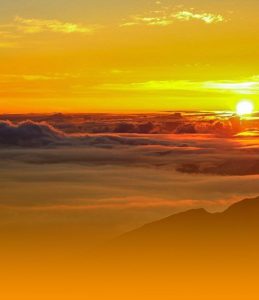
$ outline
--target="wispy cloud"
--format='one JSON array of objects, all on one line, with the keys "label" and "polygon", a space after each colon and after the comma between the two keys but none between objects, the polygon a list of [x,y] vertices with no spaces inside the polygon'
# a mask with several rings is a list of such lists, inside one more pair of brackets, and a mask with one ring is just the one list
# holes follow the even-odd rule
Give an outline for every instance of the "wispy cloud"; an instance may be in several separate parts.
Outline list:
[{"label": "wispy cloud", "polygon": [[51,19],[27,19],[17,16],[14,21],[14,25],[18,30],[23,32],[24,33],[39,33],[44,32],[67,33],[67,34],[74,33],[81,33],[88,34],[93,32],[96,28],[97,27],[92,25],[86,26],[79,24],[67,22]]},{"label": "wispy cloud", "polygon": [[204,84],[204,88],[216,90],[221,91],[226,91],[233,92],[237,94],[255,94],[259,93],[259,81],[242,81],[238,82],[232,81],[223,81],[221,82],[205,82]]},{"label": "wispy cloud", "polygon": [[48,73],[44,74],[0,74],[0,83],[4,82],[21,81],[46,81],[61,80],[72,79],[76,79],[80,77],[80,74],[60,73]]},{"label": "wispy cloud", "polygon": [[128,27],[138,25],[158,26],[167,26],[173,23],[173,19],[171,19],[165,16],[145,16],[137,15],[135,16],[131,16],[129,20],[120,25],[122,26],[120,27]]},{"label": "wispy cloud", "polygon": [[[196,12],[192,9],[179,11],[174,8],[166,7],[159,7],[159,9],[150,11],[144,14],[140,14],[131,16],[121,24],[121,27],[126,27],[139,25],[156,26],[167,26],[177,21],[191,21],[196,20],[201,21],[207,24],[217,23],[225,21],[225,19],[222,15],[213,13],[205,12]],[[160,6],[161,3],[156,3]]]},{"label": "wispy cloud", "polygon": [[222,22],[224,21],[224,17],[223,16],[219,14],[205,13],[195,13],[191,11],[181,11],[177,13],[171,16],[176,19],[185,21],[196,20],[200,20],[208,24]]},{"label": "wispy cloud", "polygon": [[36,19],[34,18],[28,19],[17,16],[10,23],[0,24],[0,36],[2,39],[2,46],[0,44],[0,47],[11,47],[14,45],[15,41],[19,40],[23,35],[28,35],[44,33],[69,34],[92,34],[100,26],[96,25],[84,25],[76,23],[66,22],[54,19]]},{"label": "wispy cloud", "polygon": [[48,19],[24,18],[17,15],[13,20],[7,23],[0,23],[0,36],[1,40],[0,44],[0,48],[17,48],[21,47],[21,42],[26,35],[31,35],[44,33],[63,34],[76,34],[89,35],[93,33],[102,26],[95,24],[91,25],[85,25],[77,23],[67,22],[55,19]]},{"label": "wispy cloud", "polygon": [[251,78],[247,78],[247,80],[241,81],[199,81],[179,80],[157,81],[150,81],[133,83],[113,84],[103,84],[97,88],[107,90],[143,91],[168,91],[172,90],[179,91],[204,91],[209,92],[209,91],[221,93],[248,94],[259,94],[259,80],[251,80]]}]

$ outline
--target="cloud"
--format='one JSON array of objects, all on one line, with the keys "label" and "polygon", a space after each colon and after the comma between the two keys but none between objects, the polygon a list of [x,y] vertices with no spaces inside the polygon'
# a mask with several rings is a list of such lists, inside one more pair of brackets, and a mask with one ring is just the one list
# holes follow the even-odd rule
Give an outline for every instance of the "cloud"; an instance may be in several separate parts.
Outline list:
[{"label": "cloud", "polygon": [[246,81],[225,81],[209,82],[205,82],[204,84],[204,88],[207,89],[217,90],[223,92],[232,92],[238,94],[254,94],[259,92],[259,82],[255,77],[253,81],[249,78],[248,77]]},{"label": "cloud", "polygon": [[[208,174],[236,176],[255,175],[259,174],[259,145],[257,141],[257,136],[238,135],[228,134],[230,130],[224,122],[217,121],[208,123],[206,126],[189,121],[182,121],[176,129],[174,134],[150,134],[158,127],[151,122],[139,123],[122,123],[115,127],[115,131],[126,133],[89,134],[81,133],[66,133],[45,122],[25,121],[16,123],[5,121],[0,121],[0,160],[16,160],[27,163],[36,164],[61,164],[72,163],[76,164],[105,165],[127,166],[131,165],[151,168],[158,167],[159,169],[174,170],[181,173],[196,174]],[[236,120],[232,117],[229,122],[235,124]],[[66,147],[67,151],[56,150]],[[18,150],[15,155],[11,150]],[[215,133],[223,133],[216,136]],[[65,117],[61,114],[60,118]],[[138,133],[129,133],[133,131]]]},{"label": "cloud", "polygon": [[[118,124],[115,128],[116,133],[101,133],[97,134],[75,133],[66,133],[61,130],[54,127],[46,122],[37,122],[29,120],[27,121],[23,121],[16,124],[9,121],[0,121],[0,146],[38,147],[51,146],[55,147],[62,146],[90,146],[108,148],[119,146],[153,146],[176,147],[185,143],[185,142],[190,146],[195,146],[197,141],[206,141],[206,143],[218,139],[214,136],[207,133],[213,133],[213,129],[211,130],[202,128],[201,130],[203,134],[200,135],[195,123],[179,123],[179,125],[173,133],[178,133],[176,134],[172,134],[170,140],[161,134],[151,134],[153,130],[159,130],[152,122],[148,122],[137,124],[124,123]],[[187,134],[188,135],[182,137],[181,133]],[[215,132],[217,132],[218,128],[217,125]],[[196,134],[195,138],[192,134]]]},{"label": "cloud", "polygon": [[[212,134],[223,137],[231,137],[242,132],[251,132],[251,128],[257,128],[256,115],[245,123],[240,123],[240,117],[234,115],[231,112],[222,114],[218,113],[169,113],[161,114],[135,115],[118,115],[104,114],[100,115],[84,114],[77,115],[61,114],[44,115],[40,114],[32,115],[28,114],[22,115],[1,115],[2,123],[14,129],[19,132],[21,126],[24,126],[24,121],[31,120],[29,123],[36,127],[47,126],[49,130],[59,131],[63,136],[65,144],[92,145],[97,144],[107,146],[114,144],[134,144],[136,141],[142,144],[157,144],[161,134],[180,134],[185,133],[198,134]],[[165,146],[169,141],[161,141]],[[37,138],[41,139],[40,134]]]},{"label": "cloud", "polygon": [[[0,121],[0,183],[1,193],[0,206],[1,224],[12,225],[28,224],[30,229],[38,231],[37,224],[67,224],[69,231],[76,223],[82,230],[82,237],[87,232],[97,228],[121,233],[130,229],[177,212],[194,207],[204,207],[213,211],[222,210],[231,203],[244,198],[258,196],[259,158],[259,147],[258,138],[232,135],[226,138],[208,134],[164,134],[106,133],[98,134],[68,133],[88,122],[117,128],[123,121],[138,129],[141,124],[147,132],[151,127],[150,123],[156,128],[165,122],[169,127],[174,129],[175,121],[178,125],[189,124],[202,126],[204,120],[209,120],[208,125],[222,131],[228,119],[214,113],[193,113],[180,113],[133,115],[93,115],[89,114],[71,115],[62,114],[44,115],[31,115],[32,121],[20,121],[30,117],[22,115],[6,115],[0,117],[13,118],[13,121]],[[66,133],[45,121],[66,128]],[[182,131],[190,132],[189,125]],[[131,128],[126,125],[126,131]],[[197,124],[197,119],[202,121]]]},{"label": "cloud", "polygon": [[184,124],[176,128],[176,133],[181,134],[193,134],[197,132],[195,126],[195,124],[191,124],[192,123],[188,124]]},{"label": "cloud", "polygon": [[169,17],[152,17],[136,16],[132,16],[129,21],[122,24],[121,23],[121,27],[129,27],[137,25],[158,26],[167,26],[173,23],[173,20],[168,18]]},{"label": "cloud", "polygon": [[209,13],[195,13],[191,11],[180,11],[173,15],[173,17],[179,20],[187,21],[194,20],[200,20],[208,24],[222,22],[224,21],[224,17],[222,15]]},{"label": "cloud", "polygon": [[231,80],[219,81],[201,81],[179,80],[150,81],[142,82],[119,83],[109,84],[104,84],[94,87],[94,88],[103,90],[134,91],[189,91],[208,92],[224,94],[226,93],[247,95],[250,94],[259,94],[259,81],[257,80],[250,81],[251,78],[246,78],[248,79],[242,81],[240,80],[235,81]]},{"label": "cloud", "polygon": [[[45,122],[36,122],[28,120],[29,121],[23,121],[17,124],[9,121],[0,121],[0,146],[33,147],[56,146],[84,146],[107,147],[109,148],[115,146],[136,146],[157,145],[170,146],[172,142],[158,138],[154,136],[149,136],[134,134],[130,135],[106,134],[69,134],[57,129]],[[141,133],[149,133],[149,131],[153,129],[152,123],[148,122],[143,124],[138,125],[138,131]]]},{"label": "cloud", "polygon": [[155,129],[155,125],[151,122],[147,122],[138,124],[122,122],[117,124],[114,130],[115,133],[143,133],[141,134],[148,133],[152,133]]},{"label": "cloud", "polygon": [[[235,177],[230,174],[213,173],[191,172],[174,171],[180,161],[188,161],[199,160],[205,166],[216,164],[217,160],[223,159],[227,152],[224,148],[228,142],[223,140],[217,150],[221,153],[216,157],[212,149],[200,156],[198,151],[192,148],[188,151],[185,147],[171,148],[172,152],[162,156],[156,155],[158,149],[146,147],[136,147],[133,152],[128,147],[117,149],[75,148],[44,149],[46,150],[28,149],[0,150],[1,178],[2,197],[0,202],[0,206],[18,207],[22,209],[35,208],[60,211],[65,210],[74,210],[127,209],[150,209],[154,207],[173,208],[179,205],[179,209],[190,206],[192,201],[197,202],[197,205],[204,205],[203,200],[209,201],[213,207],[222,206],[219,202],[228,199],[239,198],[238,194],[258,193],[258,176],[249,176],[245,173],[241,176]],[[240,165],[236,159],[236,165],[231,166],[232,170],[237,170]],[[241,168],[245,167],[245,161],[242,160]],[[202,145],[201,138],[195,142]],[[185,204],[180,202],[184,199]]]},{"label": "cloud", "polygon": [[78,33],[79,34],[92,34],[100,26],[96,25],[86,25],[75,23],[70,22],[66,22],[55,19],[47,19],[23,18],[17,15],[12,22],[4,24],[0,24],[0,35],[4,40],[1,44],[6,47],[11,47],[17,46],[17,42],[22,34],[37,34],[47,32],[51,33],[70,34]]},{"label": "cloud", "polygon": [[11,122],[7,121],[0,121],[0,146],[9,146],[32,147],[37,147],[60,143],[66,139],[66,135],[62,132],[56,129],[50,125],[44,122],[40,123],[36,123],[31,121],[26,121],[22,122],[17,125]]},{"label": "cloud", "polygon": [[24,33],[31,33],[29,34],[45,32],[64,33],[69,34],[74,33],[78,33],[89,34],[94,32],[95,28],[96,27],[92,26],[86,26],[74,23],[67,22],[63,22],[58,20],[48,19],[27,19],[17,16],[14,21],[15,21],[15,25],[17,29],[18,30]]},{"label": "cloud", "polygon": [[[10,221],[17,222],[49,222],[66,222],[70,225],[71,221],[88,222],[92,219],[102,224],[117,219],[116,228],[124,231],[124,226],[132,228],[143,223],[192,207],[205,207],[215,211],[222,209],[234,201],[258,194],[259,152],[258,138],[246,138],[239,136],[233,136],[226,138],[205,134],[78,134],[65,133],[46,123],[31,121],[19,122],[1,121],[0,126],[0,186],[2,193],[0,204],[1,223]],[[54,114],[53,117],[57,123],[63,118],[71,121],[71,115]],[[182,120],[183,116],[171,114],[173,118]],[[123,116],[129,123],[133,116]],[[152,116],[137,116],[146,120]],[[106,122],[105,115],[97,117]],[[116,119],[106,116],[111,123]],[[9,216],[3,217],[7,209]],[[204,114],[210,119],[212,114]],[[91,122],[96,122],[92,115]],[[33,118],[43,118],[38,115]],[[19,115],[13,117],[20,119]],[[80,115],[80,120],[85,116]]]},{"label": "cloud", "polygon": [[[0,121],[0,145],[2,146],[36,147],[53,146],[90,146],[103,148],[126,147],[155,146],[173,148],[178,147],[182,147],[183,143],[187,145],[186,147],[196,147],[198,142],[198,147],[203,147],[208,144],[211,146],[212,141],[215,148],[218,146],[218,141],[222,138],[217,138],[212,135],[205,134],[187,135],[173,134],[168,138],[161,134],[149,134],[154,128],[154,124],[151,122],[140,123],[135,125],[139,133],[122,134],[108,133],[96,134],[76,133],[70,134],[54,127],[45,121],[41,122],[28,120],[15,123],[10,121]],[[188,123],[186,125],[186,130],[181,130],[185,133],[194,133],[194,127]],[[122,126],[124,131],[129,131],[132,127],[127,123],[125,127],[123,123],[117,126]],[[232,146],[234,139],[229,139],[229,142]],[[180,128],[185,128],[183,123]],[[53,117],[57,119],[58,115]]]},{"label": "cloud", "polygon": [[155,26],[159,26],[163,27],[168,26],[172,24],[177,21],[191,21],[196,20],[201,21],[207,24],[211,24],[215,23],[224,22],[225,18],[222,15],[218,14],[203,12],[196,12],[192,10],[175,11],[175,9],[168,7],[161,7],[161,9],[155,10],[151,10],[149,13],[131,16],[131,17],[121,24],[121,27],[129,27],[138,25]]},{"label": "cloud", "polygon": [[12,82],[15,80],[20,81],[18,80],[25,81],[43,81],[62,80],[79,78],[80,76],[79,74],[63,73],[45,73],[39,74],[35,73],[37,74],[0,74],[0,83],[5,82]]},{"label": "cloud", "polygon": [[[0,211],[0,225],[29,224],[28,228],[37,231],[37,224],[67,224],[70,229],[75,224],[79,224],[84,237],[88,229],[99,228],[106,229],[119,230],[120,233],[152,221],[192,207],[205,207],[213,211],[221,210],[233,202],[251,196],[256,196],[258,192],[258,176],[244,176],[240,177],[207,175],[198,174],[194,176],[191,174],[177,173],[172,169],[164,169],[157,166],[153,167],[142,166],[133,162],[127,165],[100,162],[91,164],[80,163],[74,164],[64,162],[60,164],[43,163],[39,164],[23,164],[16,158],[22,153],[35,158],[47,153],[57,158],[65,156],[71,149],[48,149],[43,151],[23,149],[24,150],[4,151],[14,160],[5,160],[2,156],[4,150],[0,150],[1,158],[0,162],[1,166],[0,183],[1,188]],[[83,151],[78,149],[73,155],[74,159]],[[89,149],[94,157],[96,149]],[[109,152],[111,150],[100,150]]]},{"label": "cloud", "polygon": [[56,19],[47,19],[25,18],[18,16],[8,23],[0,23],[0,36],[1,40],[0,44],[0,48],[19,48],[23,46],[23,38],[27,35],[41,34],[45,33],[62,34],[77,34],[90,35],[94,33],[101,26],[96,24],[91,24],[87,25],[83,24],[68,22]]},{"label": "cloud", "polygon": [[[9,121],[2,121],[0,124],[0,145],[2,149],[16,149],[18,148],[26,150],[16,154],[15,159],[35,164],[56,163],[72,163],[103,164],[126,165],[130,164],[153,167],[156,166],[167,169],[175,169],[179,172],[188,173],[214,174],[223,175],[251,175],[259,173],[259,169],[257,161],[259,161],[259,146],[256,142],[256,138],[247,140],[246,137],[238,136],[233,136],[226,138],[208,134],[198,134],[196,128],[193,124],[189,123],[184,124],[179,127],[176,134],[165,135],[159,134],[150,134],[150,126],[148,122],[138,129],[143,132],[139,134],[69,134],[57,129],[45,122],[40,122],[26,121],[15,124]],[[13,157],[13,153],[6,153],[2,152],[0,158],[9,160]],[[64,152],[57,152],[56,147],[65,147],[72,150]],[[37,148],[37,156],[33,155],[27,150]],[[45,152],[44,149],[53,148],[53,152]],[[39,151],[41,147],[43,152]]]},{"label": "cloud", "polygon": [[225,160],[217,162],[211,162],[207,161],[200,163],[193,163],[183,164],[176,169],[177,171],[185,173],[194,174],[211,174],[225,176],[238,176],[255,175],[259,174],[259,157],[254,158],[244,157],[246,158],[239,157],[234,159],[228,158]]}]

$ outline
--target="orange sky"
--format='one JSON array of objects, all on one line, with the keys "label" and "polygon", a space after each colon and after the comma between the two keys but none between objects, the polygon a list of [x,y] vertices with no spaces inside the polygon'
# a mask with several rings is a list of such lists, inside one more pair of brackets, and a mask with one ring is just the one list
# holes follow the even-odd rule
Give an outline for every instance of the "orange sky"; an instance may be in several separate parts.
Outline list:
[{"label": "orange sky", "polygon": [[48,1],[41,0],[36,3],[27,0],[17,1],[10,3],[3,3],[0,24],[0,56],[1,60],[0,83],[0,96],[1,112],[51,112],[55,111],[70,112],[90,111],[94,112],[113,111],[155,111],[181,109],[202,109],[233,110],[237,102],[243,99],[252,100],[258,108],[259,75],[258,64],[259,44],[257,30],[259,21],[257,15],[259,3],[253,0],[216,1],[157,1],[110,1],[98,0],[94,2],[77,0],[72,3],[58,0]]}]

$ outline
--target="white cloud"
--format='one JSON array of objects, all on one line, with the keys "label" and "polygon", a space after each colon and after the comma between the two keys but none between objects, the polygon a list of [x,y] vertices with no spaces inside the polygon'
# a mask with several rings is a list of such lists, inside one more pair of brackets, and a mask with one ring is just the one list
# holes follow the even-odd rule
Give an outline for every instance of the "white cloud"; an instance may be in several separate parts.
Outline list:
[{"label": "white cloud", "polygon": [[155,26],[166,26],[170,25],[176,21],[188,21],[199,20],[207,24],[217,23],[225,21],[225,19],[222,15],[218,14],[211,13],[205,12],[196,12],[192,9],[190,10],[176,11],[175,9],[168,7],[162,7],[156,10],[152,10],[149,12],[144,14],[134,15],[129,18],[123,23],[122,22],[121,27],[126,27],[138,25]]},{"label": "white cloud", "polygon": [[196,13],[189,11],[181,11],[177,13],[171,16],[179,20],[188,21],[195,20],[200,20],[208,24],[222,22],[224,21],[224,17],[222,15],[209,13]]}]

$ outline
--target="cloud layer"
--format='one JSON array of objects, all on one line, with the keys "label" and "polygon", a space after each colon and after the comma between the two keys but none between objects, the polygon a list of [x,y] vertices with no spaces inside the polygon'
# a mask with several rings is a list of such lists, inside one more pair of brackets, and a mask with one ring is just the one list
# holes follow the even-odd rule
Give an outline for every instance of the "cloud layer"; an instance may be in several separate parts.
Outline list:
[{"label": "cloud layer", "polygon": [[[96,232],[109,236],[122,233],[146,223],[186,209],[204,207],[212,211],[222,210],[232,203],[244,198],[257,196],[259,171],[259,145],[257,136],[242,134],[217,135],[215,130],[224,131],[225,122],[230,122],[233,116],[218,115],[215,121],[215,113],[192,113],[188,112],[141,116],[137,115],[65,115],[61,114],[49,115],[31,115],[31,121],[28,115],[6,115],[0,123],[0,164],[1,168],[0,179],[1,194],[0,201],[0,227],[16,224],[30,227],[61,224],[69,228],[73,223],[96,236]],[[106,128],[106,132],[98,133],[87,133],[86,128],[99,129]],[[174,133],[160,133],[163,123]],[[201,127],[206,127],[208,123],[214,131],[208,134],[208,128],[202,133]]]},{"label": "cloud layer", "polygon": [[36,123],[32,121],[25,121],[20,123],[16,125],[11,122],[7,121],[2,121],[0,124],[0,142],[1,146],[20,146],[22,147],[45,146],[58,143],[66,140],[66,135],[60,131],[48,124],[43,122],[41,123]]},{"label": "cloud layer", "polygon": [[[10,121],[0,121],[0,146],[3,150],[7,148],[12,149],[28,149],[24,151],[18,151],[15,157],[25,163],[41,164],[80,163],[94,165],[107,164],[127,166],[133,163],[135,166],[158,167],[165,170],[171,169],[181,173],[196,174],[210,174],[235,176],[254,175],[259,174],[259,145],[257,141],[257,136],[244,133],[235,135],[233,130],[234,126],[239,126],[239,121],[232,117],[229,127],[218,121],[210,122],[210,127],[204,126],[204,124],[187,121],[178,113],[173,116],[177,123],[172,134],[149,133],[158,127],[153,122],[139,123],[116,123],[114,133],[107,133],[89,134],[81,132],[75,133],[67,133],[54,127],[46,122],[23,121],[16,124]],[[5,151],[1,153],[3,159],[12,159],[12,155]],[[30,149],[36,149],[37,155],[31,154]],[[59,152],[60,147],[68,149],[64,152]],[[52,152],[45,152],[49,148],[53,148]]]}]

